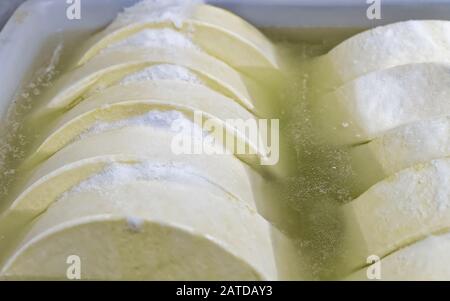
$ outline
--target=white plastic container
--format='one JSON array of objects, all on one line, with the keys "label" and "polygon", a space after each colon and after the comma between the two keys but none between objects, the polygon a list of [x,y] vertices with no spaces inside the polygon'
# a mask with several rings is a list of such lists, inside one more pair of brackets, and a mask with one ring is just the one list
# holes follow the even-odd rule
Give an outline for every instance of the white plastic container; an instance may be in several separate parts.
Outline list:
[{"label": "white plastic container", "polygon": [[[59,43],[64,42],[66,46],[73,47],[73,43],[77,41],[75,37],[85,36],[101,28],[110,22],[123,7],[129,6],[139,0],[101,0],[89,1],[81,0],[81,20],[68,20],[66,11],[70,4],[62,0],[28,0],[18,8],[0,33],[0,81],[1,85],[0,94],[0,117],[3,123],[6,112],[16,93],[20,90],[23,83],[27,83],[38,68],[43,66],[53,51]],[[342,0],[338,1],[326,0],[210,0],[209,3],[229,9],[259,27],[292,27],[301,28],[308,27],[312,28],[321,27],[329,28],[336,27],[369,27],[409,19],[450,19],[450,0],[381,0],[381,20],[369,20],[365,14],[370,5],[363,0]]]}]

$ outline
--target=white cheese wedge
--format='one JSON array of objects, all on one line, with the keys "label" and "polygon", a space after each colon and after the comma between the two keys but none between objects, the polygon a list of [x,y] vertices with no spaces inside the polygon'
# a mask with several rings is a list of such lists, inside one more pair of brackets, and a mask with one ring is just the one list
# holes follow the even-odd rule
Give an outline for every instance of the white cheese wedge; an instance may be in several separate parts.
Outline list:
[{"label": "white cheese wedge", "polygon": [[317,99],[313,106],[318,129],[331,143],[340,144],[355,144],[369,141],[391,129],[409,123],[441,116],[450,115],[450,65],[445,63],[423,63],[405,65],[379,71],[360,77]]},{"label": "white cheese wedge", "polygon": [[377,182],[397,172],[420,163],[424,163],[431,160],[450,156],[450,116],[445,116],[404,125],[387,132],[382,136],[377,138],[366,144],[358,145],[354,147],[350,150],[352,168],[355,173],[355,181],[360,184],[358,188],[359,191],[364,191]]},{"label": "white cheese wedge", "polygon": [[[129,126],[124,128],[114,129],[104,132],[93,134],[75,142],[62,149],[40,165],[33,172],[22,194],[12,205],[7,212],[15,210],[33,211],[33,214],[40,214],[60,194],[87,177],[90,174],[104,167],[105,162],[117,160],[128,162],[132,162],[140,158],[146,158],[151,161],[185,166],[193,174],[204,178],[218,186],[231,195],[254,206],[253,195],[247,175],[253,174],[245,165],[232,155],[215,155],[175,154],[171,149],[172,140],[175,134],[165,129],[149,126]],[[47,185],[55,187],[47,192],[41,185]],[[66,182],[61,179],[67,177]]]},{"label": "white cheese wedge", "polygon": [[[437,236],[431,236],[397,251],[382,259],[379,263],[381,280],[390,281],[446,281],[450,280],[450,233]],[[346,278],[346,280],[368,280],[367,273],[367,268],[354,273]]]},{"label": "white cheese wedge", "polygon": [[396,250],[421,239],[428,235],[448,229],[450,225],[450,159],[446,158],[432,161],[406,169],[378,183],[356,199],[344,206],[344,212],[353,217],[355,226],[361,233],[362,239],[359,244],[365,246],[367,253],[360,256],[353,256],[354,267],[363,266],[368,256],[374,254],[381,258]]},{"label": "white cheese wedge", "polygon": [[105,88],[118,83],[127,76],[153,65],[168,64],[177,65],[187,68],[196,74],[207,85],[239,102],[250,110],[254,108],[255,104],[247,88],[245,78],[229,66],[215,58],[199,51],[190,49],[158,48],[141,49],[137,48],[131,48],[126,50],[111,51],[98,56],[86,64],[65,74],[56,81],[46,96],[47,101],[40,110],[62,109],[70,107],[87,96],[100,92]]},{"label": "white cheese wedge", "polygon": [[[26,161],[25,166],[31,166],[49,157],[94,125],[99,122],[114,122],[138,116],[153,110],[172,110],[186,113],[186,118],[195,118],[194,114],[201,113],[203,118],[212,121],[218,129],[225,129],[228,135],[237,138],[235,145],[248,146],[256,156],[265,157],[266,151],[259,141],[258,137],[243,129],[238,128],[227,120],[257,121],[253,115],[234,101],[202,85],[170,80],[148,80],[146,81],[111,87],[85,100],[60,117],[47,133],[42,134],[43,139],[38,142],[36,149]],[[35,124],[42,122],[41,118],[35,120]],[[168,124],[169,129],[172,124]]]},{"label": "white cheese wedge", "polygon": [[324,56],[318,58],[314,64],[314,81],[316,85],[330,88],[339,86],[347,82],[374,71],[386,69],[392,67],[414,63],[437,62],[450,62],[450,22],[433,20],[415,20],[386,25],[369,30],[356,35],[341,43]]},{"label": "white cheese wedge", "polygon": [[193,167],[192,173],[200,175],[219,186],[242,201],[253,203],[252,193],[247,176],[245,165],[234,156],[225,154],[221,155],[207,154],[177,154],[172,151],[172,144],[175,133],[152,126],[129,126],[91,135],[75,142],[62,149],[40,165],[32,178],[32,182],[70,163],[106,155],[133,155],[138,157],[149,158],[154,161],[178,163]]},{"label": "white cheese wedge", "polygon": [[71,144],[57,153],[38,167],[23,186],[22,192],[0,216],[0,233],[3,245],[9,245],[21,228],[47,209],[61,194],[69,190],[77,184],[104,169],[109,163],[118,162],[131,164],[141,160],[147,160],[157,164],[163,164],[184,168],[186,173],[203,179],[235,199],[245,203],[250,207],[256,208],[250,179],[258,176],[255,172],[248,168],[233,155],[178,155],[171,151],[171,146],[173,134],[164,129],[154,128],[147,126],[133,126],[92,135]]},{"label": "white cheese wedge", "polygon": [[[191,39],[193,43],[211,55],[218,58],[231,66],[239,69],[252,68],[279,68],[278,61],[275,48],[267,38],[257,29],[239,17],[223,9],[207,5],[194,5],[196,6],[182,8],[176,20],[171,20],[167,10],[157,17],[157,9],[146,14],[142,11],[137,14],[128,14],[128,16],[121,16],[104,30],[91,38],[88,42],[77,64],[82,65],[88,61],[102,50],[115,43],[122,42],[127,43],[127,39],[130,40],[144,30],[151,29],[169,28],[179,31]],[[167,18],[163,17],[165,12]]]},{"label": "white cheese wedge", "polygon": [[270,225],[254,211],[205,184],[197,183],[197,179],[174,172],[175,176],[166,179],[121,181],[112,185],[88,185],[68,193],[41,215],[12,256],[3,267],[0,276],[5,279],[66,279],[67,263],[68,256],[75,255],[81,259],[81,277],[86,280],[130,280],[134,279],[159,280],[247,280],[276,279],[277,275],[270,237]]}]

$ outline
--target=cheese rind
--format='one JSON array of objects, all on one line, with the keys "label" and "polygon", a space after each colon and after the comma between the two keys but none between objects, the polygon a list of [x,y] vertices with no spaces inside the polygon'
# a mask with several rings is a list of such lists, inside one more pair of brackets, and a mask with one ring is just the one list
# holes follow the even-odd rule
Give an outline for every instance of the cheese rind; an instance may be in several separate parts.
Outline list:
[{"label": "cheese rind", "polygon": [[132,35],[149,28],[172,28],[178,30],[192,39],[195,44],[205,51],[237,69],[254,68],[279,68],[276,50],[269,40],[257,29],[242,19],[225,10],[208,5],[199,5],[192,8],[191,15],[187,16],[178,25],[168,20],[153,21],[138,17],[134,18],[130,17],[126,22],[115,21],[103,31],[92,38],[89,42],[77,64],[82,65],[91,59],[103,49],[116,42],[125,40]]},{"label": "cheese rind", "polygon": [[254,109],[255,104],[247,88],[246,81],[250,81],[220,60],[194,49],[152,48],[133,48],[122,50],[114,50],[97,56],[86,64],[65,74],[56,81],[46,96],[48,100],[39,110],[55,110],[67,108],[79,101],[108,87],[118,83],[128,75],[153,65],[164,64],[178,65],[189,69],[199,75],[204,82],[217,91],[232,98],[250,110]]},{"label": "cheese rind", "polygon": [[29,279],[65,279],[67,267],[66,260],[69,255],[78,255],[82,262],[82,279],[89,280],[94,279],[125,280],[134,279],[161,280],[268,279],[276,279],[276,271],[270,239],[270,225],[259,215],[207,186],[193,185],[192,179],[185,181],[176,180],[134,181],[68,193],[44,213],[34,225],[14,254],[3,267],[1,274],[6,279],[24,278]]},{"label": "cheese rind", "polygon": [[450,115],[450,64],[442,63],[414,63],[395,67],[371,73],[349,82],[332,92],[322,96],[313,104],[318,129],[332,144],[355,144],[369,141],[396,127],[410,123],[442,116]]},{"label": "cheese rind", "polygon": [[450,62],[450,22],[434,20],[411,20],[413,21],[400,22],[374,28],[351,37],[334,48],[328,53],[316,60],[314,67],[316,71],[314,75],[316,84],[328,88],[335,88],[359,77],[372,72],[406,64],[432,62]]},{"label": "cheese rind", "polygon": [[[39,166],[28,178],[28,182],[24,184],[19,195],[0,216],[0,235],[2,239],[2,245],[7,246],[13,245],[15,238],[21,230],[42,213],[63,194],[95,174],[100,173],[112,163],[133,164],[141,161],[181,168],[185,173],[203,180],[220,192],[228,195],[238,201],[255,210],[257,206],[254,197],[250,179],[254,179],[260,176],[246,166],[234,156],[225,154],[213,155],[175,154],[171,149],[173,134],[166,130],[144,126],[133,126],[104,132],[87,137],[71,144],[54,155]],[[5,255],[2,250],[0,258]]]},{"label": "cheese rind", "polygon": [[446,116],[433,119],[426,120],[408,124],[389,131],[366,144],[354,146],[350,151],[352,167],[359,182],[365,183],[358,188],[359,191],[364,191],[377,182],[393,174],[409,167],[435,159],[443,158],[450,155],[450,117]]},{"label": "cheese rind", "polygon": [[249,147],[256,156],[266,157],[266,151],[259,142],[259,138],[232,125],[227,120],[240,120],[257,122],[253,115],[234,101],[206,87],[200,85],[169,80],[151,80],[137,83],[110,87],[100,93],[85,100],[60,117],[48,132],[41,135],[46,138],[38,142],[36,149],[26,161],[24,167],[33,165],[47,158],[72,141],[78,136],[98,122],[113,122],[135,117],[153,110],[173,110],[185,114],[187,118],[194,119],[194,115],[201,113],[203,118],[212,121],[217,129],[223,129],[229,135],[237,138],[236,145],[242,144]]},{"label": "cheese rind", "polygon": [[[390,281],[441,281],[450,280],[450,234],[443,234],[438,236],[431,236],[397,251],[382,259],[379,263],[381,280]],[[348,276],[345,280],[368,280],[367,273],[368,268],[364,268]]]},{"label": "cheese rind", "polygon": [[382,257],[400,248],[419,240],[428,235],[448,229],[450,225],[450,180],[450,159],[446,158],[432,161],[403,170],[376,184],[358,198],[343,207],[348,216],[352,216],[362,235],[362,239],[359,243],[365,245],[367,253],[358,258],[354,258],[354,267],[363,266],[366,257],[373,254]]}]

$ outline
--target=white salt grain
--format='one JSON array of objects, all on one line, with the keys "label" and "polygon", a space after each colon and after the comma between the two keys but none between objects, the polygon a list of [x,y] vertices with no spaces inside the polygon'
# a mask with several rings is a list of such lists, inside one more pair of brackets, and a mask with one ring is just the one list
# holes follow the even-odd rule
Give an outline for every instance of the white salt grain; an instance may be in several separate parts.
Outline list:
[{"label": "white salt grain", "polygon": [[173,48],[182,49],[193,49],[200,50],[188,37],[181,33],[175,30],[167,28],[163,29],[145,29],[136,33],[125,39],[112,44],[106,48],[101,52],[106,52],[111,50],[115,50],[126,47],[158,48],[164,47],[169,49]]},{"label": "white salt grain", "polygon": [[199,77],[194,73],[188,69],[184,67],[176,65],[168,64],[161,64],[157,65],[154,65],[139,71],[126,76],[121,80],[120,84],[127,84],[146,81],[151,80],[177,80],[195,84],[199,84],[202,85],[203,83]]},{"label": "white salt grain", "polygon": [[170,162],[168,163],[158,163],[147,161],[131,164],[116,162],[111,162],[100,172],[88,178],[61,195],[59,201],[63,200],[73,194],[92,191],[107,195],[110,193],[109,188],[137,181],[158,181],[165,180],[174,181],[182,183],[202,183],[205,181],[200,177],[193,177],[194,174],[198,174],[192,167],[179,163]]},{"label": "white salt grain", "polygon": [[191,16],[197,5],[202,3],[205,1],[193,0],[146,0],[140,2],[133,6],[125,9],[123,12],[118,15],[116,19],[110,26],[114,28],[123,26],[135,22],[171,22],[177,27],[181,27],[184,21]]},{"label": "white salt grain", "polygon": [[129,230],[133,232],[140,232],[144,223],[144,221],[142,218],[134,216],[129,216],[131,217],[127,217],[127,225]]},{"label": "white salt grain", "polygon": [[[86,131],[80,135],[80,139],[107,131],[119,129],[134,126],[148,126],[161,128],[165,128],[171,131],[179,133],[185,131],[185,133],[199,138],[205,136],[206,134],[200,127],[185,117],[183,113],[174,110],[166,111],[153,110],[141,115],[113,122],[107,122],[101,121],[97,122]],[[179,124],[185,124],[186,126],[175,130],[172,126],[176,121]],[[187,125],[189,125],[190,128],[188,132]]]}]

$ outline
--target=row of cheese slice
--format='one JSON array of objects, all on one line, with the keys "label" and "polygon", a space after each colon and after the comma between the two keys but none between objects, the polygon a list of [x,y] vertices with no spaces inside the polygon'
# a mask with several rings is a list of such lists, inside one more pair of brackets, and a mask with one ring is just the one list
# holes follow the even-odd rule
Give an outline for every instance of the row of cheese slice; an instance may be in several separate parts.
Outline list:
[{"label": "row of cheese slice", "polygon": [[18,186],[16,196],[1,214],[0,225],[3,247],[0,277],[7,279],[65,279],[69,257],[75,255],[81,259],[81,279],[183,279],[187,280],[240,279],[278,279],[276,260],[272,245],[272,237],[283,237],[258,213],[250,179],[259,176],[237,157],[229,153],[221,155],[178,155],[173,152],[172,143],[181,130],[172,127],[175,120],[189,125],[189,130],[180,133],[196,139],[212,136],[193,122],[193,113],[199,111],[242,143],[253,149],[257,158],[265,156],[258,143],[245,133],[226,124],[227,119],[253,120],[264,100],[251,76],[252,70],[266,69],[277,70],[276,56],[272,45],[259,31],[241,19],[221,9],[207,5],[175,2],[168,5],[163,1],[145,1],[125,11],[109,26],[90,40],[71,68],[57,80],[26,123],[29,128],[37,127],[50,120],[37,135],[32,152],[19,169],[26,177]]},{"label": "row of cheese slice", "polygon": [[[356,270],[367,264],[366,259],[372,254],[382,258],[381,262],[382,280],[423,279],[450,279],[450,270],[445,263],[450,259],[446,232],[449,227],[450,190],[448,189],[450,181],[450,118],[449,86],[450,82],[450,21],[430,21],[401,22],[373,29],[354,36],[315,61],[315,82],[322,90],[315,90],[315,105],[318,129],[330,143],[339,144],[349,148],[351,163],[356,175],[352,180],[352,192],[357,198],[342,208],[348,220],[349,235],[348,244],[352,254],[344,260],[348,270]],[[348,277],[352,279],[366,279],[366,268]],[[437,237],[426,238],[432,234]]]}]

